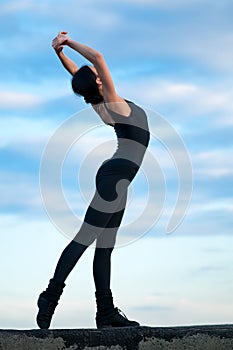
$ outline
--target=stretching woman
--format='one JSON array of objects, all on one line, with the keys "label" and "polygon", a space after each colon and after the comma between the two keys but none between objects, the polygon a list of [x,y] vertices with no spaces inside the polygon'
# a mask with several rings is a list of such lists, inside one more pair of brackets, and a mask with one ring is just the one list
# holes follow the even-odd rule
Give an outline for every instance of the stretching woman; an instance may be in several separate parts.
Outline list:
[{"label": "stretching woman", "polygon": [[[96,321],[97,328],[139,326],[138,322],[129,320],[119,312],[119,309],[114,306],[110,285],[111,255],[115,243],[116,237],[124,212],[127,199],[127,189],[139,169],[149,142],[150,134],[148,128],[146,113],[138,106],[117,95],[110,73],[102,54],[91,48],[73,40],[64,32],[60,32],[57,37],[53,40],[52,44],[62,64],[72,76],[72,88],[75,93],[84,97],[85,103],[90,103],[105,124],[112,126],[115,130],[118,142],[118,146],[113,156],[102,163],[96,174],[96,190],[93,198],[86,212],[82,226],[75,237],[64,250],[57,264],[53,278],[49,282],[47,289],[40,294],[38,301],[39,311],[37,317],[37,325],[43,329],[48,329],[54,312],[64,288],[66,279],[88,246],[96,240],[96,245],[93,266],[93,272],[96,291],[95,293],[97,306]],[[64,54],[63,49],[65,45],[76,51],[93,65],[78,68],[76,64]]]}]

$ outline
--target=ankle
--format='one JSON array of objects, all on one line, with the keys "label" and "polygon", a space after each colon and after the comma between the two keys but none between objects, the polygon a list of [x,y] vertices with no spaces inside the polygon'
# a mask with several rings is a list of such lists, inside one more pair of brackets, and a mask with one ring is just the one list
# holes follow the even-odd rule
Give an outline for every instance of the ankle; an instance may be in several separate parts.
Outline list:
[{"label": "ankle", "polygon": [[97,298],[98,297],[112,296],[112,294],[111,289],[102,289],[100,290],[96,290],[95,294]]},{"label": "ankle", "polygon": [[63,289],[66,285],[63,281],[56,280],[55,278],[51,278],[49,281],[49,286],[59,289]]},{"label": "ankle", "polygon": [[107,315],[111,314],[114,309],[114,306],[112,294],[110,289],[106,289],[104,290],[99,290],[95,292],[97,308],[97,315]]},{"label": "ankle", "polygon": [[65,283],[63,282],[57,281],[54,279],[50,279],[48,286],[45,291],[42,292],[41,295],[43,297],[49,301],[56,302],[58,301],[60,297],[63,292],[64,286],[65,288]]}]

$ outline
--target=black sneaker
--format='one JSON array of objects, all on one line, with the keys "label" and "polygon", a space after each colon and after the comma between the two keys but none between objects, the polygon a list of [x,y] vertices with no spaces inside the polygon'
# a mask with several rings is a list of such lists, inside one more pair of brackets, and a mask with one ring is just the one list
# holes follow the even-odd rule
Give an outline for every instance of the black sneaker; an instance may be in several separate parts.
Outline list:
[{"label": "black sneaker", "polygon": [[52,317],[54,313],[55,309],[58,304],[58,301],[62,293],[66,283],[58,281],[53,278],[49,280],[49,284],[47,288],[47,289],[40,294],[37,303],[39,310],[36,320],[39,327],[39,328],[44,329],[48,329],[50,325]]},{"label": "black sneaker", "polygon": [[127,318],[122,312],[122,311],[115,307],[111,313],[112,314],[110,314],[106,316],[100,315],[99,316],[97,312],[96,319],[96,324],[98,329],[104,328],[117,327],[136,327],[141,325],[138,322],[129,320]]},{"label": "black sneaker", "polygon": [[42,329],[49,329],[51,321],[53,315],[58,302],[55,302],[49,301],[44,297],[43,296],[43,292],[39,297],[37,304],[39,308],[39,311],[36,318],[38,326]]}]

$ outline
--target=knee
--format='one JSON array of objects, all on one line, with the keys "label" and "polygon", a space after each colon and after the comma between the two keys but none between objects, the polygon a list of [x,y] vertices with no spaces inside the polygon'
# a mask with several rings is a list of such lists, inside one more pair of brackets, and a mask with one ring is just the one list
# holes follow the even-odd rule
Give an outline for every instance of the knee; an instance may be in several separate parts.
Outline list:
[{"label": "knee", "polygon": [[113,247],[106,248],[96,247],[95,251],[95,255],[98,256],[106,257],[107,256],[111,256],[113,249]]}]

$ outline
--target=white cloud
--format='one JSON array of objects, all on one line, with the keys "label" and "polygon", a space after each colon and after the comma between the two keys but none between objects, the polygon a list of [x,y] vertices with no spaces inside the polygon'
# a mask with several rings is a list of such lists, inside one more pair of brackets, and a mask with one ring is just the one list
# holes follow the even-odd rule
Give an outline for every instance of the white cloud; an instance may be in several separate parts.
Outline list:
[{"label": "white cloud", "polygon": [[0,129],[3,131],[1,135],[0,142],[0,147],[6,147],[10,145],[13,149],[29,154],[34,154],[38,156],[39,153],[43,148],[47,139],[55,128],[56,124],[51,120],[45,120],[47,119],[39,120],[28,119],[17,117],[10,118],[2,117],[0,120]]},{"label": "white cloud", "polygon": [[12,82],[6,81],[6,83],[0,85],[0,109],[5,110],[19,110],[19,112],[22,110],[26,110],[30,108],[35,108],[44,104],[44,103],[56,101],[57,99],[66,97],[71,95],[71,89],[69,84],[64,84],[64,80],[56,79],[52,80],[45,78],[39,82],[35,84],[29,83],[22,81],[18,82],[14,82],[14,89],[12,89]]},{"label": "white cloud", "polygon": [[[141,78],[137,80],[137,85],[133,80],[127,83],[121,84],[121,95],[125,96],[130,95],[133,99],[146,106],[150,106],[158,108],[165,106],[171,109],[175,107],[176,113],[180,111],[180,118],[185,119],[198,115],[204,116],[203,115],[211,113],[214,115],[221,112],[221,115],[227,115],[224,123],[229,123],[233,121],[230,113],[233,113],[233,91],[227,87],[224,88],[220,86],[212,87],[213,86],[195,84],[182,81],[166,80],[154,77],[149,79]],[[218,117],[218,119],[215,123],[221,122]]]},{"label": "white cloud", "polygon": [[10,1],[4,4],[1,4],[0,8],[1,14],[6,14],[13,13],[21,11],[27,10],[33,7],[33,1],[29,0],[20,0],[18,1]]},{"label": "white cloud", "polygon": [[[124,1],[120,0],[119,2],[126,4],[132,4],[133,6],[138,5],[143,6],[145,9],[145,6],[161,9],[172,10],[179,8],[189,7],[193,5],[195,5],[195,6],[203,2],[201,1],[203,0],[191,0],[187,2],[186,0],[126,0]],[[209,1],[205,0],[206,3]]]},{"label": "white cloud", "polygon": [[[79,26],[88,23],[89,27],[96,26],[103,29],[108,28],[116,28],[119,23],[120,19],[117,13],[116,13],[104,5],[109,4],[105,1],[100,1],[97,6],[95,1],[91,0],[82,2],[78,7],[76,0],[70,0],[65,3],[60,3],[58,7],[55,3],[49,3],[43,0],[39,2],[34,0],[21,0],[19,1],[12,1],[5,4],[0,5],[0,10],[1,14],[9,15],[14,14],[18,15],[22,11],[39,15],[51,18],[51,21],[54,20],[61,22],[64,27],[65,24],[68,28],[61,28],[58,30],[67,30],[71,24],[77,26],[77,15],[79,20]],[[41,35],[45,33],[44,29],[42,26],[40,33]],[[54,33],[55,36],[58,33]]]},{"label": "white cloud", "polygon": [[[124,56],[131,57],[132,51],[136,57],[143,58],[155,59],[155,63],[158,57],[169,57],[172,66],[172,61],[177,59],[188,60],[191,70],[193,65],[204,67],[208,70],[212,70],[224,72],[232,71],[233,65],[232,32],[230,24],[230,11],[228,12],[229,1],[225,1],[212,3],[209,0],[204,2],[196,0],[192,1],[150,1],[146,2],[139,0],[136,4],[142,5],[146,15],[152,6],[153,8],[151,13],[147,21],[143,16],[126,16],[120,28],[122,34],[121,41],[116,45],[119,47],[124,44]],[[162,19],[161,11],[156,12],[156,8],[162,9],[167,11]],[[173,11],[175,16],[170,16]],[[128,33],[124,37],[123,33]],[[132,3],[129,0],[128,4]]]},{"label": "white cloud", "polygon": [[204,198],[204,196],[203,196],[199,199],[200,200],[193,203],[192,202],[191,211],[192,216],[201,212],[206,214],[207,215],[212,212],[225,212],[226,214],[231,213],[233,212],[232,198],[218,198],[217,200],[213,198],[212,198],[210,202],[209,198]]},{"label": "white cloud", "polygon": [[41,103],[41,98],[30,93],[24,93],[16,91],[8,91],[1,89],[0,90],[0,108],[6,109],[10,108],[11,109],[24,109],[26,108],[35,106]]},{"label": "white cloud", "polygon": [[222,29],[219,33],[215,28],[210,26],[209,30],[203,33],[199,32],[192,38],[184,38],[181,46],[178,45],[176,50],[173,46],[172,50],[176,52],[180,53],[185,57],[189,58],[198,62],[204,66],[213,68],[219,70],[223,72],[232,71],[233,67],[233,51],[231,43],[233,39],[233,35],[226,29]]},{"label": "white cloud", "polygon": [[[45,1],[39,2],[29,1],[12,1],[1,6],[1,13],[11,13],[16,14],[27,10],[43,17],[45,25],[41,26],[41,32],[44,39],[51,35],[51,22],[54,29],[58,22],[67,27],[58,29],[68,30],[71,36],[79,40],[79,34],[77,34],[77,15],[79,19],[79,25],[82,29],[82,38],[88,38],[93,43],[99,45],[104,49],[107,44],[106,53],[112,48],[115,55],[122,55],[122,50],[115,51],[116,47],[124,46],[124,55],[129,51],[138,54],[143,53],[152,57],[165,54],[173,57],[181,56],[201,63],[208,67],[212,66],[225,70],[233,67],[232,35],[227,24],[227,7],[228,1],[215,2],[214,4],[209,0],[195,0],[186,1],[182,0],[135,0],[121,1],[121,7],[112,6],[105,0],[99,1],[97,5],[96,1],[82,1],[80,7],[72,0],[55,7]],[[153,7],[156,15],[156,9],[163,9],[169,12],[181,10],[176,19],[175,15],[171,22],[165,16],[164,21],[149,19],[146,22],[144,17],[133,16],[138,5],[143,7],[146,11]],[[23,50],[36,50],[41,40],[34,32],[30,36],[30,42],[24,43]],[[21,40],[15,40],[15,33],[12,44],[8,38],[6,45],[14,50],[22,48]],[[192,8],[199,9],[198,17],[192,17]],[[129,17],[127,5],[132,5],[132,12]],[[88,23],[89,31],[84,31],[82,27]],[[96,27],[99,32],[96,36]],[[114,40],[111,36],[114,31]],[[121,36],[117,37],[119,30]],[[95,35],[91,34],[95,29]],[[46,23],[49,18],[49,25]]]},{"label": "white cloud", "polygon": [[201,176],[201,178],[205,178],[208,176],[214,178],[220,178],[226,176],[233,175],[233,167],[232,148],[224,149],[217,149],[217,150],[201,152],[193,156],[192,158],[195,169],[195,176]]},{"label": "white cloud", "polygon": [[7,208],[8,211],[11,212],[11,208],[17,207],[20,212],[22,209],[27,210],[36,211],[40,210],[42,206],[38,186],[38,181],[36,176],[31,176],[27,173],[5,172],[1,172],[0,175],[1,184],[0,186],[1,194],[1,198],[0,203],[3,210]]},{"label": "white cloud", "polygon": [[[117,2],[126,5],[132,5],[133,7],[138,6],[148,7],[152,7],[160,9],[173,10],[177,8],[186,8],[192,6],[197,6],[204,1],[200,0],[191,0],[188,2],[185,0],[120,0]],[[4,13],[16,12],[29,9],[33,9],[44,8],[46,7],[52,9],[52,4],[51,6],[43,0],[39,3],[34,0],[20,0],[18,1],[12,1],[8,3],[1,5],[1,12]],[[85,8],[89,6],[95,7],[96,2],[92,0],[89,0],[88,3],[84,2],[78,8],[79,12],[82,11],[83,7]],[[69,0],[64,7],[62,6],[63,10],[72,8],[73,9],[76,4],[74,0]],[[102,7],[109,4],[110,3],[106,0],[100,0],[97,4]],[[206,6],[211,1],[205,0]],[[56,8],[55,10],[60,10]],[[95,8],[98,9],[98,7]]]},{"label": "white cloud", "polygon": [[219,120],[215,123],[220,126],[232,127],[233,125],[233,115],[226,115],[224,116]]}]

